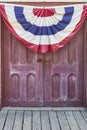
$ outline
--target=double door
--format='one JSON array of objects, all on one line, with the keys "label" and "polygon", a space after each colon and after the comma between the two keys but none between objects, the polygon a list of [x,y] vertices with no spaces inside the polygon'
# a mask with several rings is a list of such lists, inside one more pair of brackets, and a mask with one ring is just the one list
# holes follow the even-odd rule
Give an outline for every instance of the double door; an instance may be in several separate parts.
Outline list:
[{"label": "double door", "polygon": [[2,67],[3,71],[3,102],[4,106],[64,106],[83,106],[84,95],[83,76],[84,71],[83,64],[83,40],[84,42],[83,35],[83,27],[82,27],[73,39],[66,46],[54,53],[50,52],[43,54],[39,53],[35,53],[28,49],[23,46],[9,31],[3,23],[2,28],[2,54],[3,58],[2,59],[3,63]]}]

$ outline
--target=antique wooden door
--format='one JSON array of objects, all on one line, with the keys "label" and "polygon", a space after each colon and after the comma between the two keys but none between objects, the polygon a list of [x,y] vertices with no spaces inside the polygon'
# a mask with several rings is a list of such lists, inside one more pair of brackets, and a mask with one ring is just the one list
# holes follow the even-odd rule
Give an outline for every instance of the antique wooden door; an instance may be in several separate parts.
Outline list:
[{"label": "antique wooden door", "polygon": [[84,75],[83,60],[83,28],[81,28],[77,34],[71,41],[70,43],[69,43],[63,48],[55,53],[48,53],[44,55],[45,62],[44,65],[44,105],[47,106],[64,106],[62,107],[71,106],[83,106],[84,94],[84,90],[83,79]]},{"label": "antique wooden door", "polygon": [[66,46],[55,53],[49,52],[45,54],[35,53],[30,50],[26,48],[21,44],[19,42],[8,30],[4,24],[2,24],[2,56],[3,56],[2,60],[3,80],[3,87],[2,91],[3,95],[3,105],[6,106],[64,106],[83,106],[84,94],[84,86],[83,82],[84,78],[83,73],[84,73],[83,62],[83,47],[84,37],[83,35],[84,27],[82,27],[73,39]]},{"label": "antique wooden door", "polygon": [[39,64],[38,57],[42,59],[43,59],[43,55],[41,54],[37,54],[27,49],[17,41],[15,37],[12,36],[4,24],[2,31],[3,29],[2,33],[3,39],[2,37],[3,51],[3,62],[4,80],[4,87],[3,91],[4,95],[4,103],[5,105],[22,106],[42,106],[43,104],[43,68],[43,64],[40,62]]}]

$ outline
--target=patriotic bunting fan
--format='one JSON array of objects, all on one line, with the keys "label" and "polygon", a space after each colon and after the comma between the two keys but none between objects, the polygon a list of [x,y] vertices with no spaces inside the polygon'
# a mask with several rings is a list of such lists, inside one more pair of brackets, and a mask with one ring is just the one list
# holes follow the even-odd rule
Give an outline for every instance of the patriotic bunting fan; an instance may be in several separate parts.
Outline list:
[{"label": "patriotic bunting fan", "polygon": [[1,3],[0,6],[0,12],[2,16],[4,21],[8,28],[14,36],[18,39],[28,48],[36,52],[39,52],[44,53],[50,51],[55,51],[64,46],[76,33],[80,28],[84,21],[87,15],[87,6],[82,4],[70,5],[62,6],[44,7],[29,6],[13,4],[5,4]]}]

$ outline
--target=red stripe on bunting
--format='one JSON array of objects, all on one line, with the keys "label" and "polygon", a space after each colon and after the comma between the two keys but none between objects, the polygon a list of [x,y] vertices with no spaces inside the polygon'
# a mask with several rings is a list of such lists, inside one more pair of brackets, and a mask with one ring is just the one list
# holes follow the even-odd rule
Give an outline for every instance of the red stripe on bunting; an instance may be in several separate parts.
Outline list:
[{"label": "red stripe on bunting", "polygon": [[5,13],[4,6],[1,6],[0,4],[1,9],[0,7],[0,11],[2,15],[2,17],[6,25],[12,34],[23,44],[25,44],[23,45],[35,52],[45,53],[49,51],[53,51],[54,52],[58,50],[58,49],[63,47],[65,44],[69,42],[71,38],[75,35],[82,25],[87,15],[87,6],[84,6],[83,11],[81,18],[81,19],[77,25],[76,26],[76,27],[72,33],[62,41],[60,43],[56,43],[52,45],[36,45],[26,41],[23,39],[18,35],[16,33],[13,28],[9,23],[7,19],[7,17]]},{"label": "red stripe on bunting", "polygon": [[55,9],[47,9],[43,8],[45,9],[35,8],[33,9],[33,13],[35,16],[42,17],[47,17],[52,16],[56,13]]}]

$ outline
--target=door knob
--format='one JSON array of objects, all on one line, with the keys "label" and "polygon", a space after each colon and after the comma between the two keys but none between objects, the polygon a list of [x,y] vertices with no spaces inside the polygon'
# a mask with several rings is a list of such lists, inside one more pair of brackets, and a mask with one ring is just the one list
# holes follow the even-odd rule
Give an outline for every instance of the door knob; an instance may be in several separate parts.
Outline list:
[{"label": "door knob", "polygon": [[42,62],[42,58],[38,58],[37,61],[38,62]]},{"label": "door knob", "polygon": [[45,60],[46,63],[49,63],[50,61],[49,57],[48,59],[47,57]]}]

